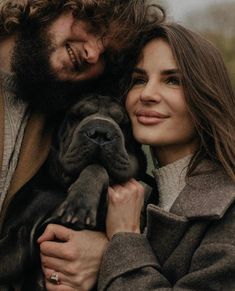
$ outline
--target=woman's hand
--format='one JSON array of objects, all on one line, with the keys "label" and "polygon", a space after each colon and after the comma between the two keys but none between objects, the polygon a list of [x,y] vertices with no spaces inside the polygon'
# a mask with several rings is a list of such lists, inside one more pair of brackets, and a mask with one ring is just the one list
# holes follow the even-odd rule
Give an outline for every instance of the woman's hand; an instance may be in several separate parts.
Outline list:
[{"label": "woman's hand", "polygon": [[124,184],[120,185],[116,185],[108,188],[108,201],[109,199],[108,207],[108,211],[106,221],[106,230],[107,236],[110,240],[113,235],[119,232],[131,232],[140,233],[140,219],[141,211],[144,201],[144,187],[140,183],[133,179]]},{"label": "woman's hand", "polygon": [[[46,279],[46,286],[47,290],[52,291],[60,290],[63,291],[81,291],[90,290],[95,285],[97,278],[102,256],[108,242],[107,238],[104,233],[86,230],[80,231],[74,231],[59,225],[50,224],[46,229],[42,236],[38,239],[38,243],[40,244],[42,268]],[[50,280],[50,278],[53,273],[58,275],[59,283],[58,285]]]}]

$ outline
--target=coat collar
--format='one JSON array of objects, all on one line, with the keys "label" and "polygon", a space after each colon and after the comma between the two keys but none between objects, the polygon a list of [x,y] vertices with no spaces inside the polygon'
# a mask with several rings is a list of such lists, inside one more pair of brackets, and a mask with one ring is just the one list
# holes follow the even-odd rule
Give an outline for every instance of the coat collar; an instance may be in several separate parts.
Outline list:
[{"label": "coat collar", "polygon": [[195,171],[193,176],[189,177],[184,188],[180,193],[170,210],[172,213],[183,216],[187,217],[189,219],[201,218],[214,219],[220,219],[235,200],[235,184],[228,176],[219,166],[212,162],[207,160],[201,163]]},{"label": "coat collar", "polygon": [[4,138],[4,103],[2,91],[2,85],[0,82],[0,170],[2,167],[3,154],[4,144],[4,140],[3,142]]},{"label": "coat collar", "polygon": [[[51,134],[53,129],[53,125],[48,124],[46,119],[43,114],[36,113],[32,113],[28,121],[25,131],[22,143],[18,161],[7,195],[6,199],[4,200],[3,209],[0,216],[0,227],[4,217],[7,207],[17,191],[36,174],[39,169],[42,165],[48,155],[51,143]],[[2,92],[2,88],[1,86],[0,99],[0,167],[2,164],[3,153],[4,145],[4,102]]]},{"label": "coat collar", "polygon": [[194,225],[196,231],[200,231],[205,228],[211,221],[220,219],[235,200],[235,184],[221,169],[213,163],[205,160],[197,169],[197,172],[187,180],[186,186],[184,188],[180,193],[169,212],[165,211],[157,206],[152,204],[148,204],[147,219],[147,233],[146,233],[151,245],[155,252],[160,263],[163,264],[177,246],[182,237],[188,229],[190,225]]}]

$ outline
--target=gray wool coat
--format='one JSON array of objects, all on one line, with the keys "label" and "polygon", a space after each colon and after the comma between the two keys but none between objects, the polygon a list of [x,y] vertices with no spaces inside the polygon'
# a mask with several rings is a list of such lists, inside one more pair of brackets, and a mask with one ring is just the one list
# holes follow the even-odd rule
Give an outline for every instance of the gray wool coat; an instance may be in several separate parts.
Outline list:
[{"label": "gray wool coat", "polygon": [[207,161],[200,166],[195,174],[188,179],[186,185],[179,195],[169,212],[165,211],[154,205],[148,205],[147,214],[147,229],[146,234],[121,233],[114,235],[103,257],[99,276],[98,291],[108,290],[113,291],[144,290],[200,290],[205,291],[214,290],[235,291],[235,183],[217,166]]}]

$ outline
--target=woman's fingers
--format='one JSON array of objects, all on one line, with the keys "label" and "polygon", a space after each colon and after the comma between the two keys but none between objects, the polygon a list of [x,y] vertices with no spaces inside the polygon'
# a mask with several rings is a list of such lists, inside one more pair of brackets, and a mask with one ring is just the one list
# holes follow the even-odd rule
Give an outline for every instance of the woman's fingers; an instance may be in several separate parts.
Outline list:
[{"label": "woman's fingers", "polygon": [[140,232],[140,215],[144,200],[144,188],[140,183],[133,179],[124,184],[118,185],[113,186],[108,188],[108,210],[106,222],[106,227],[107,235],[109,239],[115,234],[119,232]]},{"label": "woman's fingers", "polygon": [[44,232],[38,239],[38,243],[42,243],[44,241],[51,241],[55,240],[64,241],[69,241],[71,234],[71,230],[61,225],[53,224],[49,224],[46,228]]}]

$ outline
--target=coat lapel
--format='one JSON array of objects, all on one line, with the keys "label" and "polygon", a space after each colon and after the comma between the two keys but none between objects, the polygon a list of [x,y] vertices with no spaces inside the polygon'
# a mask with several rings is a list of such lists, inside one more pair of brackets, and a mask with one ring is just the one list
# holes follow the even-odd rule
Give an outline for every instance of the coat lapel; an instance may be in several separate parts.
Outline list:
[{"label": "coat lapel", "polygon": [[1,88],[0,89],[1,89],[0,94],[0,172],[2,168],[3,153],[4,145],[4,103],[2,91],[2,84],[0,84]]},{"label": "coat lapel", "polygon": [[220,219],[235,200],[235,184],[221,168],[217,166],[213,163],[209,161],[204,161],[197,169],[193,176],[189,177],[186,185],[177,198],[172,207],[170,211],[175,214],[184,216],[191,220],[192,219],[199,219],[203,218],[211,220],[216,219]]},{"label": "coat lapel", "polygon": [[188,226],[189,222],[186,217],[180,216],[174,214],[163,210],[157,206],[150,204],[148,206],[147,229],[147,237],[161,265],[166,260],[175,248],[178,243],[185,232]]},{"label": "coat lapel", "polygon": [[[167,212],[155,205],[148,205],[147,230],[147,236],[153,249],[157,255],[158,259],[161,264],[164,264],[179,244],[183,236],[187,233],[187,235],[194,235],[201,232],[211,220],[220,219],[235,200],[235,184],[221,169],[210,162],[204,162],[197,170],[194,176],[188,178],[187,183],[183,190],[180,193],[169,212]],[[192,233],[188,230],[193,227],[193,231]]]},{"label": "coat lapel", "polygon": [[51,129],[45,126],[46,121],[44,116],[40,114],[32,114],[29,120],[27,125],[22,143],[21,149],[17,166],[8,192],[11,195],[15,193],[30,179],[35,175],[45,160],[49,152],[51,141]]},{"label": "coat lapel", "polygon": [[51,143],[51,136],[52,126],[45,126],[46,120],[44,116],[40,114],[35,113],[31,115],[31,116],[26,127],[24,137],[22,142],[21,149],[17,166],[15,171],[8,191],[6,199],[4,200],[3,209],[1,213],[0,220],[0,226],[5,214],[7,208],[15,193],[27,182],[34,176],[42,165],[46,158],[48,154]]}]

